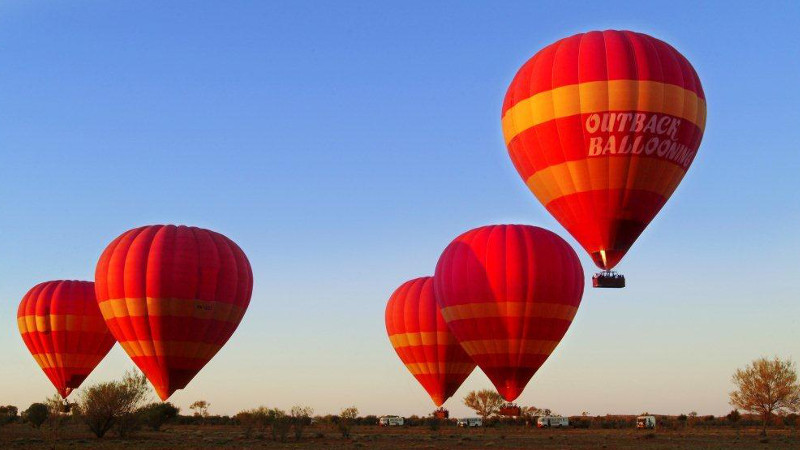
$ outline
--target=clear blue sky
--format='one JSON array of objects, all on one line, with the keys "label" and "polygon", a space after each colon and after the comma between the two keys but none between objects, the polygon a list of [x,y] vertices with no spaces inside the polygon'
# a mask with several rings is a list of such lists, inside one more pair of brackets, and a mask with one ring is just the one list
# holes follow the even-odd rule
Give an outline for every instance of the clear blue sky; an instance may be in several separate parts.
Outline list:
[{"label": "clear blue sky", "polygon": [[[357,3],[86,1],[23,1],[0,2],[0,306],[0,402],[25,406],[54,392],[20,340],[15,323],[16,305],[28,289],[40,281],[64,278],[92,279],[97,258],[108,242],[128,228],[151,223],[185,223],[214,229],[236,240],[250,257],[255,275],[255,290],[249,310],[230,342],[187,388],[171,397],[182,408],[198,398],[211,401],[213,413],[230,413],[262,404],[285,408],[304,403],[325,414],[354,404],[364,413],[428,414],[434,406],[391,349],[382,323],[385,303],[394,288],[407,279],[432,273],[439,253],[454,236],[474,226],[515,221],[545,226],[577,245],[528,192],[507,156],[500,127],[500,107],[507,85],[520,65],[542,47],[571,33],[619,27],[644,32],[671,43],[695,65],[708,97],[708,125],[697,159],[676,193],[619,266],[630,286],[622,291],[587,290],[572,329],[518,401],[564,413],[726,413],[731,372],[762,354],[800,359],[798,320],[800,316],[800,151],[800,71],[797,2],[752,4],[678,2],[632,3],[447,2]],[[116,346],[86,383],[118,378],[131,363]],[[491,384],[476,370],[458,393]],[[467,414],[457,399],[447,403],[456,416]],[[587,275],[595,269],[584,253],[580,253]]]}]

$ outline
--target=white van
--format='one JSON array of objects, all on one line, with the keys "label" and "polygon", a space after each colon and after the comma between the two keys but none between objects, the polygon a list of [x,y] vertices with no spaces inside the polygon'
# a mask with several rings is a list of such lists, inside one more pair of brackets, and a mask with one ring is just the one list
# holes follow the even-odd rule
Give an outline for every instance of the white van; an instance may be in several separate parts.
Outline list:
[{"label": "white van", "polygon": [[656,418],[653,416],[639,416],[636,420],[636,425],[637,429],[655,429],[656,425]]},{"label": "white van", "polygon": [[537,418],[537,428],[547,428],[554,427],[561,428],[569,426],[569,419],[565,417],[549,416],[545,416]]},{"label": "white van", "polygon": [[404,426],[404,418],[399,416],[394,415],[380,416],[379,423],[380,426]]},{"label": "white van", "polygon": [[457,424],[458,427],[482,427],[483,424],[482,419],[483,418],[476,417],[472,418],[464,418],[458,419]]}]

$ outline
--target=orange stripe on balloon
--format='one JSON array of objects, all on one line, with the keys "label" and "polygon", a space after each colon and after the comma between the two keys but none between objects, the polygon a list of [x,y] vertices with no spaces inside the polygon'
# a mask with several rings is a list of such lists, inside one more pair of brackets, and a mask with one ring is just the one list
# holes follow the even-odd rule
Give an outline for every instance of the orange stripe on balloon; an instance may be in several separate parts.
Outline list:
[{"label": "orange stripe on balloon", "polygon": [[120,344],[126,352],[132,357],[172,356],[179,357],[185,357],[190,354],[195,359],[210,359],[221,349],[222,345],[210,344],[201,342],[183,341],[151,341],[140,340],[136,341],[120,341]]},{"label": "orange stripe on balloon", "polygon": [[[471,361],[462,363],[452,362],[440,362],[430,361],[432,362],[410,363],[405,364],[408,370],[414,375],[430,375],[453,374],[462,374],[466,375],[470,374],[475,367],[475,363]],[[431,368],[435,369],[432,372]]]},{"label": "orange stripe on balloon", "polygon": [[107,327],[102,317],[98,316],[84,316],[67,314],[61,315],[51,315],[47,316],[31,315],[20,316],[17,318],[18,322],[18,327],[21,333],[38,332],[47,332],[70,331],[100,333],[107,333]]},{"label": "orange stripe on balloon", "polygon": [[234,323],[238,324],[243,317],[246,309],[240,306],[231,303],[196,299],[158,298],[147,297],[146,301],[142,298],[125,298],[105,300],[99,303],[100,309],[106,320],[116,318],[149,316],[154,317],[185,317],[199,319],[208,319]]},{"label": "orange stripe on balloon", "polygon": [[[671,162],[656,158],[639,156],[621,157],[589,158],[584,160],[570,161],[548,167],[538,171],[528,178],[526,184],[541,203],[546,206],[552,201],[564,196],[597,190],[607,190],[620,189],[645,191],[660,195],[665,199],[669,198],[679,184],[686,172],[684,169]],[[635,168],[637,177],[618,176],[624,174],[632,164],[629,158],[636,158]]]},{"label": "orange stripe on balloon", "polygon": [[633,111],[665,114],[690,121],[700,128],[701,132],[704,130],[706,117],[706,102],[692,91],[672,84],[646,80],[607,80],[580,83],[564,86],[538,93],[515,104],[502,116],[502,128],[507,144],[520,133],[536,125],[556,119],[580,114],[610,111]]},{"label": "orange stripe on balloon", "polygon": [[93,369],[105,355],[74,353],[59,354],[57,353],[37,353],[32,355],[39,366],[43,369],[61,368],[84,369],[89,369],[87,373]]},{"label": "orange stripe on balloon", "polygon": [[512,302],[498,302],[467,303],[446,307],[441,310],[443,316],[448,323],[455,320],[478,319],[493,317],[519,317],[557,319],[571,321],[577,312],[577,307],[569,305],[552,303]]},{"label": "orange stripe on balloon", "polygon": [[542,355],[550,355],[560,341],[554,340],[536,340],[514,339],[490,339],[488,340],[478,340],[464,341],[461,344],[465,351],[471,356],[495,354],[502,355],[521,355],[525,354]]},{"label": "orange stripe on balloon", "polygon": [[425,345],[457,345],[458,343],[454,336],[448,331],[446,332],[429,332],[407,333],[400,333],[389,336],[390,342],[394,348],[398,348]]}]

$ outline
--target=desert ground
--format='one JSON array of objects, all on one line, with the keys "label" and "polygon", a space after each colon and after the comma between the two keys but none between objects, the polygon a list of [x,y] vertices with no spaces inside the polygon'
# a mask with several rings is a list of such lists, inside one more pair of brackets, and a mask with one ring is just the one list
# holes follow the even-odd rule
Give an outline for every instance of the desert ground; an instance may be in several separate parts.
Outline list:
[{"label": "desert ground", "polygon": [[422,449],[523,448],[567,449],[716,449],[775,448],[800,448],[800,433],[788,428],[770,430],[767,439],[760,438],[757,428],[689,428],[678,430],[639,431],[634,429],[574,429],[552,430],[518,427],[500,427],[480,429],[461,429],[446,426],[434,432],[426,427],[382,428],[375,426],[354,426],[351,439],[343,439],[337,429],[328,425],[312,425],[307,428],[301,441],[295,441],[291,435],[285,443],[273,441],[268,433],[254,432],[248,439],[241,427],[228,425],[168,425],[158,432],[140,430],[133,438],[122,439],[111,435],[96,440],[84,427],[69,425],[55,434],[49,429],[34,429],[25,424],[14,423],[0,429],[0,448],[90,448],[107,449],[130,448],[164,449],[171,448],[332,448]]}]

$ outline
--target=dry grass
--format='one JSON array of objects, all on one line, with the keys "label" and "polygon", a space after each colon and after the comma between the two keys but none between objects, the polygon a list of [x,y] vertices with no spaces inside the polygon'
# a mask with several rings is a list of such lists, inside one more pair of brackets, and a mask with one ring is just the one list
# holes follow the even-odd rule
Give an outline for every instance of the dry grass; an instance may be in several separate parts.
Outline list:
[{"label": "dry grass", "polygon": [[[771,430],[767,444],[760,442],[757,429],[687,429],[678,431],[660,430],[655,431],[584,429],[545,430],[516,427],[480,429],[460,429],[449,427],[434,432],[425,427],[385,429],[374,426],[354,426],[352,439],[344,440],[335,428],[323,425],[309,426],[302,442],[276,443],[257,433],[247,440],[243,430],[235,426],[167,426],[160,432],[142,431],[133,438],[121,439],[111,436],[98,440],[80,426],[73,425],[61,431],[56,447],[116,449],[147,448],[152,449],[185,448],[347,448],[408,449],[540,448],[549,449],[697,449],[800,448],[800,434],[788,429]],[[23,424],[11,424],[0,429],[0,448],[53,448],[54,442],[46,431],[33,429]]]}]

